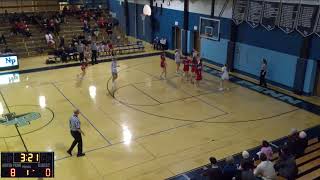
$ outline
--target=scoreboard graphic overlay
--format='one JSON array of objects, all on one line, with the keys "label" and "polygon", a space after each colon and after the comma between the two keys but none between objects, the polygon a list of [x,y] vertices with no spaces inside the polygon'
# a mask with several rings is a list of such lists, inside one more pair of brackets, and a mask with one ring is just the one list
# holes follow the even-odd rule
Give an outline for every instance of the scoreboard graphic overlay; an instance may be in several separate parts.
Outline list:
[{"label": "scoreboard graphic overlay", "polygon": [[54,152],[1,152],[1,177],[4,178],[28,178],[28,177],[32,178],[36,177],[37,178],[53,178],[54,176]]}]

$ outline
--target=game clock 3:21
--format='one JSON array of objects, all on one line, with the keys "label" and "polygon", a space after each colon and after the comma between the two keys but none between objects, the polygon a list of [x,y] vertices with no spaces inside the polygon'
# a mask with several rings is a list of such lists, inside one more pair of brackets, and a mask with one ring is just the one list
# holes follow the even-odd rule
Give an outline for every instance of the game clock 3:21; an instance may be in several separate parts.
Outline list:
[{"label": "game clock 3:21", "polygon": [[49,178],[53,178],[54,176],[54,153],[52,152],[2,152],[1,155],[1,177],[33,177],[42,178],[40,177]]}]

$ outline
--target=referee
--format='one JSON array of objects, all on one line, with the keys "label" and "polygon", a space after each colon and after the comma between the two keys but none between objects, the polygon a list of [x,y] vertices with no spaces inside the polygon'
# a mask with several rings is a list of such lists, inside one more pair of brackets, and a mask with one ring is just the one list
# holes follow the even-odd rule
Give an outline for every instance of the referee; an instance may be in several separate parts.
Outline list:
[{"label": "referee", "polygon": [[78,116],[80,112],[77,108],[77,110],[75,110],[72,117],[70,118],[69,123],[71,134],[73,136],[74,140],[71,146],[67,152],[71,157],[72,155],[72,151],[74,147],[78,144],[78,152],[77,157],[80,157],[85,155],[86,154],[82,152],[82,146],[83,148],[82,141],[82,133],[84,136],[84,134],[80,127],[80,121],[78,117]]}]

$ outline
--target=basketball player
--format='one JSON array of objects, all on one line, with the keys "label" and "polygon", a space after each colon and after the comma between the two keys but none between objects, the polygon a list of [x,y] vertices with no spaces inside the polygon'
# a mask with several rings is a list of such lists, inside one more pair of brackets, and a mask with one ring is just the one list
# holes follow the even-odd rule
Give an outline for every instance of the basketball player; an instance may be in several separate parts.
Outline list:
[{"label": "basketball player", "polygon": [[[165,53],[163,52],[160,57],[161,58],[160,67],[162,68],[162,72],[160,76],[160,80],[161,79],[166,79],[167,73],[167,65],[165,55]],[[163,77],[164,74],[164,78]]]},{"label": "basketball player", "polygon": [[181,58],[181,53],[179,49],[176,49],[175,52],[175,56],[176,70],[177,75],[178,74],[180,70]]},{"label": "basketball player", "polygon": [[225,85],[225,81],[228,81],[229,79],[229,73],[227,68],[227,64],[225,64],[222,68],[222,73],[221,77],[220,86],[219,90],[222,91],[225,89],[227,90],[229,89],[224,87]]},{"label": "basketball player", "polygon": [[119,67],[119,65],[117,65],[117,62],[115,57],[113,55],[112,60],[111,66],[112,78],[112,92],[113,94],[116,88],[115,81],[118,77],[118,74],[117,67]]},{"label": "basketball player", "polygon": [[90,49],[90,48],[87,43],[84,48],[84,60],[87,64],[88,63],[91,56]]},{"label": "basketball player", "polygon": [[196,87],[199,87],[199,84],[202,79],[202,66],[203,68],[202,62],[199,56],[200,55],[197,55],[197,59],[196,70]]},{"label": "basketball player", "polygon": [[182,81],[184,81],[186,79],[188,82],[189,78],[189,66],[191,62],[191,58],[188,56],[186,56],[183,60],[184,67],[183,68],[184,73],[182,77]]},{"label": "basketball player", "polygon": [[197,63],[197,56],[198,56],[196,52],[194,52],[193,55],[191,65],[191,83],[194,84],[196,75]]}]

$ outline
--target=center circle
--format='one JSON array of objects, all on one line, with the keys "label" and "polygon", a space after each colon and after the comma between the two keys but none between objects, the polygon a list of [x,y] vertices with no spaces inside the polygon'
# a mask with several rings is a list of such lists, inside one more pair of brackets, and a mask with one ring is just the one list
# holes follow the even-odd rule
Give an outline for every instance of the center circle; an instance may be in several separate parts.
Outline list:
[{"label": "center circle", "polygon": [[[53,121],[54,117],[54,112],[50,108],[46,107],[43,108],[38,105],[12,105],[14,106],[9,106],[10,112],[17,114],[15,115],[17,116],[23,114],[34,112],[36,113],[40,113],[41,117],[38,119],[30,121],[30,124],[24,126],[18,127],[19,130],[21,135],[24,135],[29,134],[42,129],[43,128],[47,126]],[[0,124],[0,138],[7,138],[18,137],[19,135],[17,131],[16,130],[14,125],[8,125]]]}]

